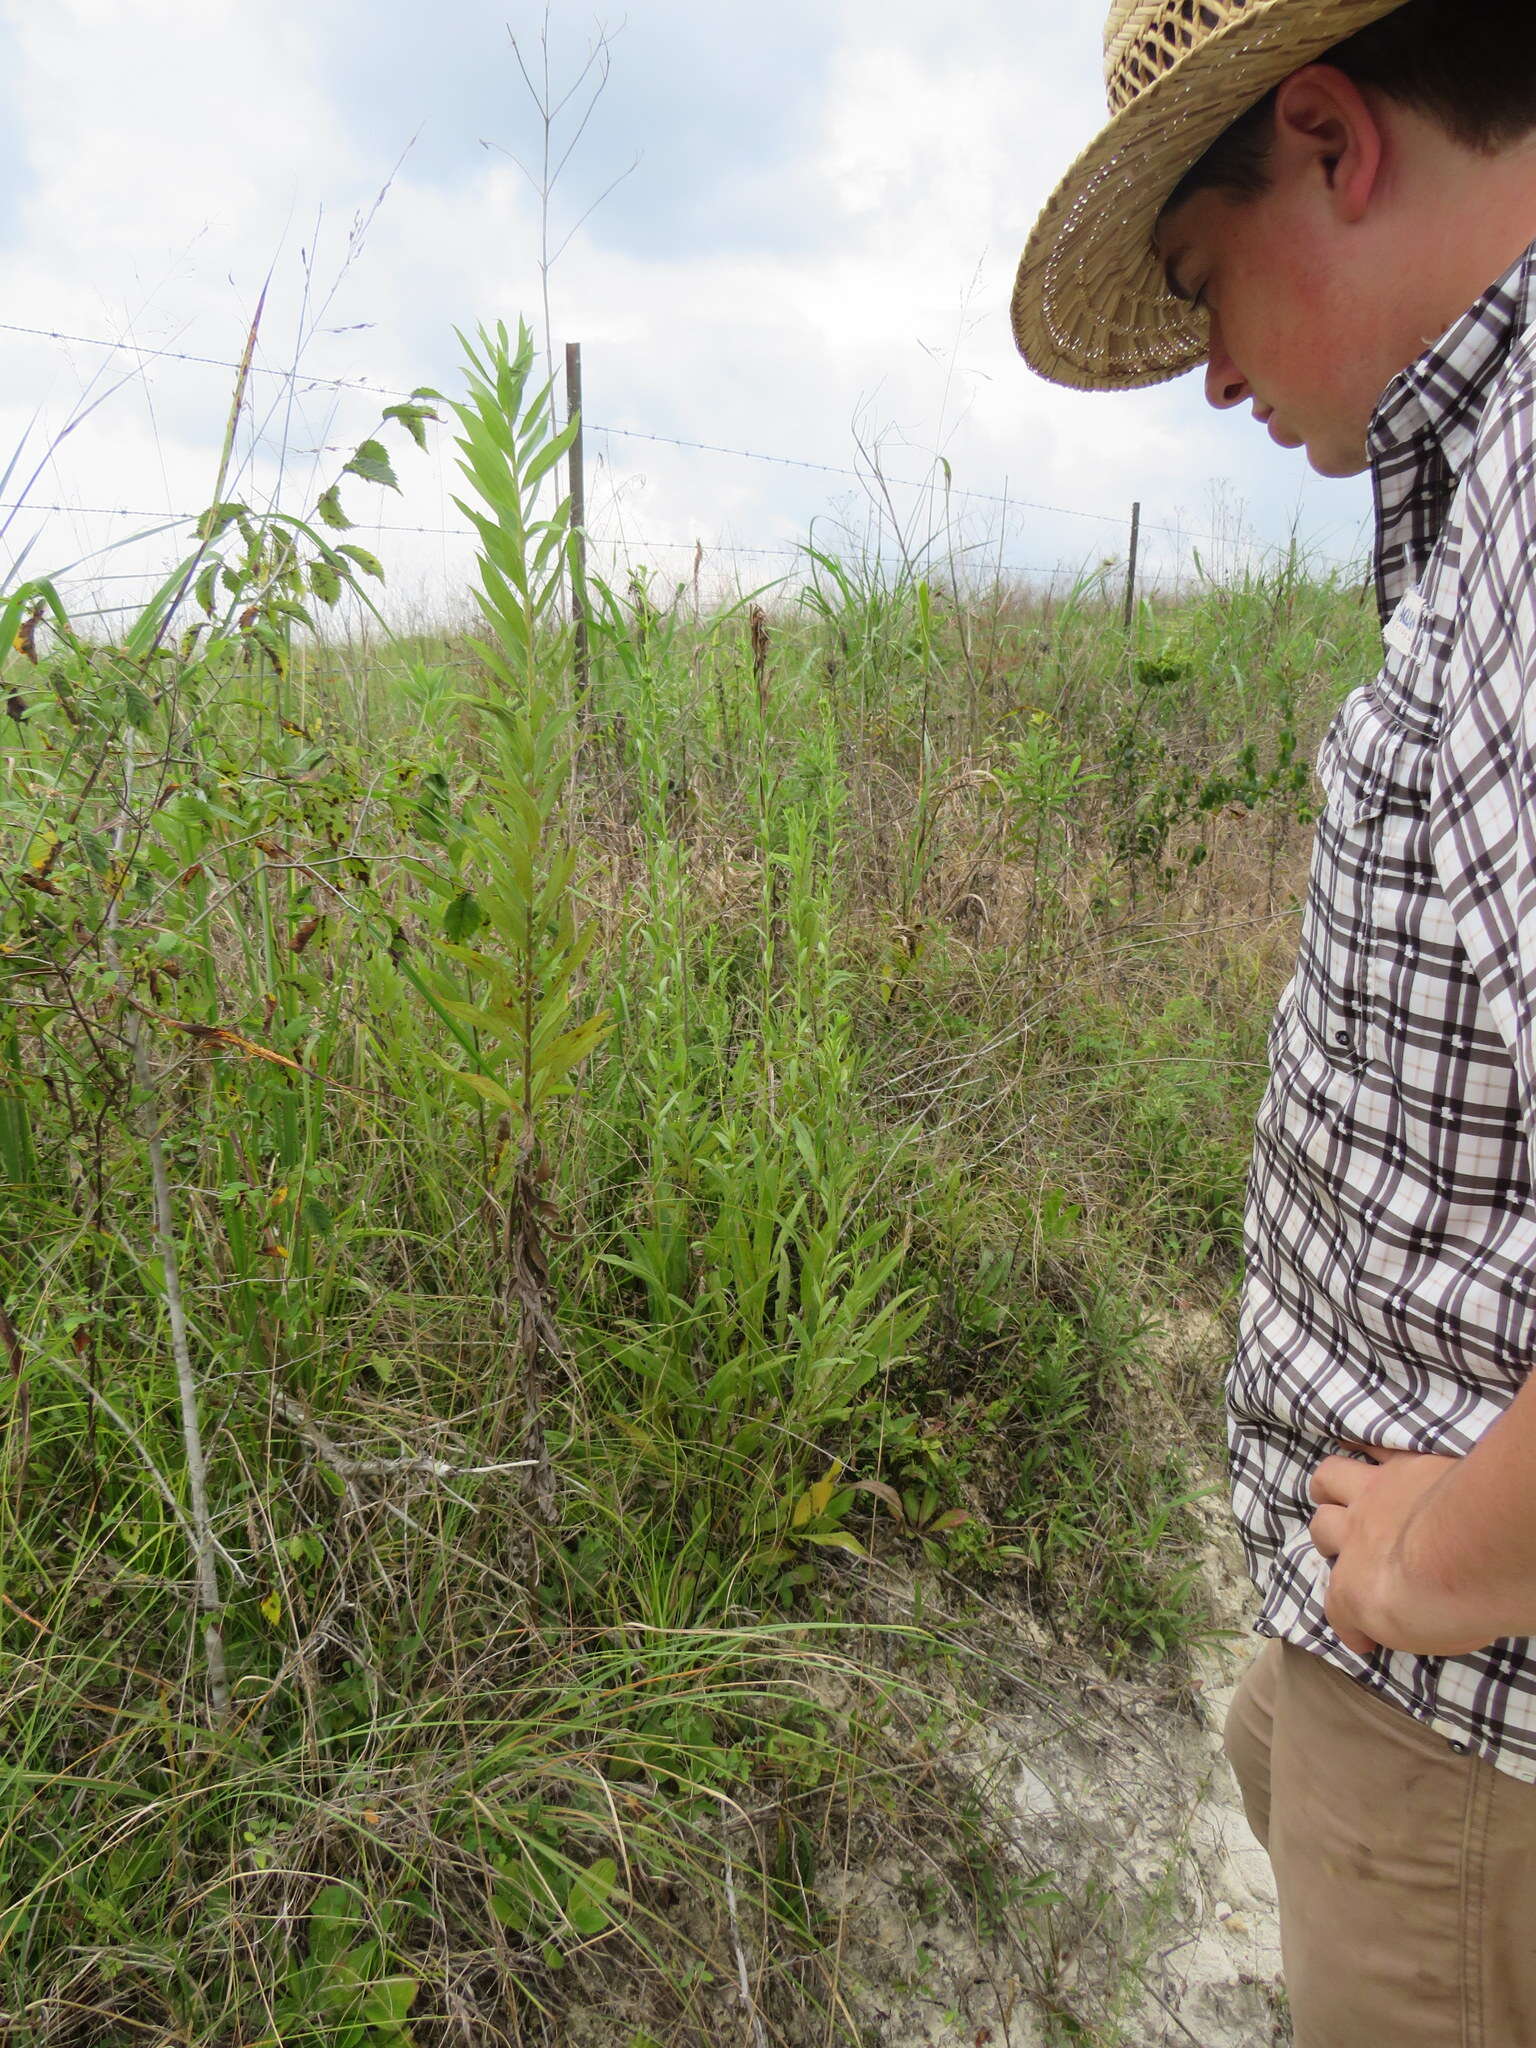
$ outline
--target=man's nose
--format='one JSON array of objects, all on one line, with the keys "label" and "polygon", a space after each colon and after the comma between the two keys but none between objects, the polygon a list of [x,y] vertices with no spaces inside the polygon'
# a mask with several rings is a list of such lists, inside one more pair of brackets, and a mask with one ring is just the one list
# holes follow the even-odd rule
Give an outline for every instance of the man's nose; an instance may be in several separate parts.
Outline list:
[{"label": "man's nose", "polygon": [[1230,409],[1242,403],[1252,395],[1250,386],[1227,351],[1216,315],[1210,316],[1209,347],[1205,384],[1208,402],[1218,410]]}]

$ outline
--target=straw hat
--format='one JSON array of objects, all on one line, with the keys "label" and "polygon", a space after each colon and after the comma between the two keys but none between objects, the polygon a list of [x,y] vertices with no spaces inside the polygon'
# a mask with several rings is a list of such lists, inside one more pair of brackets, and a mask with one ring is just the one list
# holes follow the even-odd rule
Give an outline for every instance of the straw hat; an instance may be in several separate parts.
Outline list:
[{"label": "straw hat", "polygon": [[1039,218],[1020,265],[1012,303],[1014,338],[1030,366],[1052,381],[1087,389],[1126,389],[1163,382],[1203,362],[1208,349],[1204,317],[1170,298],[1151,243],[1156,216],[1179,181],[1229,125],[1288,75],[1401,4],[1403,0],[1112,0],[1104,38],[1110,122],[1072,167]]}]

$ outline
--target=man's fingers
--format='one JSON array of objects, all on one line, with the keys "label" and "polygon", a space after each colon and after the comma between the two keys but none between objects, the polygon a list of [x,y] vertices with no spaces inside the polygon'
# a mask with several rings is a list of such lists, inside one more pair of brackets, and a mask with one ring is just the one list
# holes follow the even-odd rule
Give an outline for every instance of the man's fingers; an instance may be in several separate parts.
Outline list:
[{"label": "man's fingers", "polygon": [[1344,1456],[1332,1456],[1323,1460],[1310,1476],[1309,1489],[1313,1502],[1319,1505],[1329,1504],[1352,1505],[1376,1476],[1378,1468]]},{"label": "man's fingers", "polygon": [[1314,1546],[1326,1558],[1332,1559],[1338,1556],[1342,1548],[1348,1520],[1347,1508],[1335,1506],[1324,1506],[1319,1509],[1310,1522],[1309,1531]]}]

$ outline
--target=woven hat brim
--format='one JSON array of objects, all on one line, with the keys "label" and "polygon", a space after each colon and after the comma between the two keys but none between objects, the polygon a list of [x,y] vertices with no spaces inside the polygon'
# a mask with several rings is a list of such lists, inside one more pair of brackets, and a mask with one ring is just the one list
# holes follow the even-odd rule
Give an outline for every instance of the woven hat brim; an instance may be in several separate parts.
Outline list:
[{"label": "woven hat brim", "polygon": [[1170,296],[1151,242],[1157,217],[1179,181],[1234,120],[1289,75],[1374,20],[1394,11],[1404,0],[1260,0],[1200,43],[1121,111],[1079,157],[1042,211],[1021,260],[1011,302],[1016,345],[1032,368],[1050,381],[1082,389],[1133,389],[1166,381],[1199,365],[1207,355],[1206,322]]}]

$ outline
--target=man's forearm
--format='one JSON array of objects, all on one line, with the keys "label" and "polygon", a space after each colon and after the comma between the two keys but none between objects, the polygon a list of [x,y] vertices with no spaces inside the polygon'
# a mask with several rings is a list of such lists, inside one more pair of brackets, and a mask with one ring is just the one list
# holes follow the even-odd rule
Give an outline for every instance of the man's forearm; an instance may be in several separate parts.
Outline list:
[{"label": "man's forearm", "polygon": [[1403,1532],[1402,1567],[1409,1584],[1420,1583],[1440,1602],[1488,1629],[1488,1641],[1507,1636],[1536,1635],[1536,1382],[1529,1381],[1508,1411],[1493,1425],[1468,1457],[1449,1464],[1438,1484],[1427,1492]]},{"label": "man's forearm", "polygon": [[1313,1541],[1333,1562],[1326,1610],[1342,1641],[1364,1656],[1378,1645],[1428,1655],[1462,1654],[1502,1638],[1536,1635],[1536,1382],[1529,1382],[1467,1458],[1456,1459],[1365,1447],[1370,1463],[1339,1455],[1324,1460],[1313,1476]]}]

